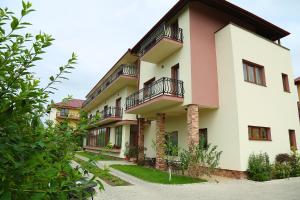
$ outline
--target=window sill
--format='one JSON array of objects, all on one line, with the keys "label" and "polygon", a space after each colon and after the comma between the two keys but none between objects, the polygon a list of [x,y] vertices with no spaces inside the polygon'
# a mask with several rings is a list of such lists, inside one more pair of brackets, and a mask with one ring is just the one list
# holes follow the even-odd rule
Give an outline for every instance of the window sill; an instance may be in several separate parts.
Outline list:
[{"label": "window sill", "polygon": [[267,87],[267,85],[265,84],[259,84],[245,80],[243,80],[247,83],[253,84],[258,86]]},{"label": "window sill", "polygon": [[262,141],[271,142],[273,140],[271,139],[257,139],[249,138],[249,141]]}]

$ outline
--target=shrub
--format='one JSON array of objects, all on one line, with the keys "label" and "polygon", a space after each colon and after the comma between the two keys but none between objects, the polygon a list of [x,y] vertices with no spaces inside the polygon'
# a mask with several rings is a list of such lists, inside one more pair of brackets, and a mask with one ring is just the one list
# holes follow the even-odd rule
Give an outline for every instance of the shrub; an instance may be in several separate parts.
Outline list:
[{"label": "shrub", "polygon": [[274,166],[273,164],[272,174],[274,179],[275,178],[280,179],[285,178],[289,178],[291,176],[292,168],[288,162],[284,162],[280,163],[281,162],[276,162]]},{"label": "shrub", "polygon": [[249,176],[249,179],[256,181],[267,181],[271,179],[272,172],[272,168],[270,164],[269,157],[267,153],[261,153],[257,155],[253,154],[251,154],[248,161],[248,167],[247,171]]},{"label": "shrub", "polygon": [[276,163],[281,163],[279,164],[284,163],[288,163],[292,160],[291,159],[290,155],[286,153],[281,153],[283,154],[278,154],[275,159]]},{"label": "shrub", "polygon": [[218,167],[222,151],[218,151],[216,145],[208,144],[206,147],[203,142],[198,145],[191,145],[189,150],[183,150],[180,154],[180,158],[182,170],[183,172],[186,168],[187,169],[188,175],[193,177],[197,177],[205,175],[210,176],[215,170]]},{"label": "shrub", "polygon": [[300,157],[299,153],[295,150],[292,150],[292,153],[290,162],[291,170],[292,168],[291,175],[293,177],[299,177],[300,175]]}]

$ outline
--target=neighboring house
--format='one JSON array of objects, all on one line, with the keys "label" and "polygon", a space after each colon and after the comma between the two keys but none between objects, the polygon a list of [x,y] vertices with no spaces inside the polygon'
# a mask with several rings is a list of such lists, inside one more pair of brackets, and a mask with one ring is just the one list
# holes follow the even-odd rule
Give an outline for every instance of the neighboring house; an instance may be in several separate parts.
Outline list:
[{"label": "neighboring house", "polygon": [[84,101],[84,100],[75,99],[71,99],[71,100],[64,102],[55,103],[51,108],[49,115],[49,120],[51,120],[55,122],[53,123],[57,123],[67,120],[70,126],[75,127],[79,121],[80,117],[80,110]]},{"label": "neighboring house", "polygon": [[[87,95],[83,108],[92,117],[98,114],[98,120],[93,120],[89,136],[85,144],[86,148],[96,148],[104,147],[110,142],[118,148],[114,154],[123,158],[126,143],[139,146],[141,150],[146,146],[146,151],[140,151],[138,158],[142,160],[144,156],[156,159],[156,168],[165,169],[164,156],[165,133],[171,133],[173,142],[182,149],[199,142],[199,135],[203,135],[206,142],[218,146],[218,149],[223,151],[220,162],[220,174],[227,176],[242,177],[247,167],[248,158],[251,153],[268,152],[272,161],[278,153],[289,153],[291,146],[297,146],[296,137],[299,142],[299,122],[297,111],[297,103],[296,89],[293,85],[293,75],[291,61],[290,50],[280,44],[280,39],[288,35],[288,32],[243,9],[223,0],[181,0],[131,49],[129,49],[102,79],[96,85]],[[155,140],[156,150],[151,147]]]}]

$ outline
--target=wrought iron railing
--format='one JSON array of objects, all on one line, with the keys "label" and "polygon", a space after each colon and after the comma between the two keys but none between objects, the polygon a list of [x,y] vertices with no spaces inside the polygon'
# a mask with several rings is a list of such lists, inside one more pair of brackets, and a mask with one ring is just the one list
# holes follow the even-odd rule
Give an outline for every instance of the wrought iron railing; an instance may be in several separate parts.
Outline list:
[{"label": "wrought iron railing", "polygon": [[141,45],[140,49],[138,53],[140,57],[142,56],[157,43],[163,38],[166,38],[174,40],[179,42],[183,42],[183,33],[181,28],[177,28],[164,24],[162,24],[159,28],[150,35]]},{"label": "wrought iron railing", "polygon": [[121,64],[119,68],[100,85],[92,94],[89,98],[84,101],[83,106],[84,107],[89,103],[97,96],[101,93],[108,87],[119,77],[122,75],[130,76],[135,77],[137,76],[137,69],[136,65],[132,64]]},{"label": "wrought iron railing", "polygon": [[122,118],[123,112],[123,108],[119,107],[109,107],[105,109],[98,113],[97,113],[93,116],[89,117],[89,120],[90,124],[93,124],[99,121],[103,120],[107,118]]},{"label": "wrought iron railing", "polygon": [[80,117],[80,115],[79,114],[71,113],[64,113],[56,112],[56,115],[57,117],[66,118],[79,119]]},{"label": "wrought iron railing", "polygon": [[126,98],[126,110],[134,107],[144,103],[152,99],[162,95],[172,96],[179,97],[184,97],[184,92],[183,81],[169,78],[165,77],[164,77],[160,79],[156,81],[155,81],[148,86],[132,94]]}]

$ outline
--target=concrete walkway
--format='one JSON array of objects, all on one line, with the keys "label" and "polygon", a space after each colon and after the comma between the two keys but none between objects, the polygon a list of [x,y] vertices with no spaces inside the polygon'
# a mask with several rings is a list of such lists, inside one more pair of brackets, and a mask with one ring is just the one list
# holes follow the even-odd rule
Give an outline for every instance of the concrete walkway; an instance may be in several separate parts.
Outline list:
[{"label": "concrete walkway", "polygon": [[[101,200],[181,200],[215,200],[219,199],[226,200],[300,200],[300,178],[293,178],[280,180],[276,180],[260,183],[247,180],[219,179],[219,183],[212,182],[177,185],[165,185],[146,182],[137,178],[114,169],[110,168],[111,173],[132,184],[129,186],[117,186],[113,187],[104,183],[105,191],[99,192],[98,190],[94,199]],[[125,161],[97,161],[97,166],[102,168],[111,164],[133,164]],[[82,156],[76,156],[82,159]],[[83,159],[87,160],[84,156]]]}]

